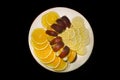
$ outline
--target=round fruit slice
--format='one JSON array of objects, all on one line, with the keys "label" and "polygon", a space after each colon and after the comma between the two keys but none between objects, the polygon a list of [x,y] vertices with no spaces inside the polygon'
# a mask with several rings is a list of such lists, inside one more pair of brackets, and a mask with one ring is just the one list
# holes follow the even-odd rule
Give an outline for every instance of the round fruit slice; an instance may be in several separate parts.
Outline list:
[{"label": "round fruit slice", "polygon": [[54,22],[55,24],[55,22],[59,17],[58,13],[54,12],[55,11],[51,11],[47,13],[42,16],[42,18],[41,22],[43,26],[47,29],[51,29],[51,27],[50,27]]},{"label": "round fruit slice", "polygon": [[78,51],[77,49],[77,54],[81,55],[79,56],[84,56],[87,52],[87,51],[86,47],[81,47]]},{"label": "round fruit slice", "polygon": [[69,49],[76,50],[76,45],[78,44],[75,36],[73,39],[69,39],[69,43],[67,45],[71,48]]},{"label": "round fruit slice", "polygon": [[46,48],[48,48],[46,47],[50,44],[49,43],[47,40],[44,44],[38,44],[31,40],[31,43],[33,47],[37,50],[44,50]]},{"label": "round fruit slice", "polygon": [[50,25],[52,25],[54,22],[55,24],[55,22],[59,17],[59,16],[56,12],[52,11],[51,12],[50,11],[46,17],[46,22]]},{"label": "round fruit slice", "polygon": [[48,57],[52,52],[52,48],[51,48],[50,44],[47,46],[48,47],[43,50],[38,50],[34,48],[34,52],[36,56],[40,59],[44,59]]},{"label": "round fruit slice", "polygon": [[47,40],[50,41],[54,39],[56,37],[47,35]]},{"label": "round fruit slice", "polygon": [[70,28],[68,29],[69,39],[73,39],[76,35],[75,36],[75,32],[73,28]]},{"label": "round fruit slice", "polygon": [[54,68],[55,71],[62,71],[66,69],[68,65],[69,64],[61,59],[61,61],[58,67]]},{"label": "round fruit slice", "polygon": [[55,57],[55,52],[52,51],[50,55],[46,58],[42,59],[40,59],[41,62],[46,64],[50,63],[54,61],[56,56]]},{"label": "round fruit slice", "polygon": [[47,29],[50,29],[50,27],[46,21],[46,18],[47,14],[46,14],[42,16],[41,22],[43,26]]},{"label": "round fruit slice", "polygon": [[69,39],[69,34],[68,30],[66,30],[62,33],[58,35],[61,37],[62,37],[63,41],[66,42],[68,41],[65,41]]},{"label": "round fruit slice", "polygon": [[82,41],[83,44],[88,45],[90,40],[89,37],[89,33],[87,29],[85,29],[85,31],[81,33]]},{"label": "round fruit slice", "polygon": [[60,63],[61,59],[60,61],[60,57],[55,57],[55,60],[52,62],[48,64],[45,65],[48,66],[50,68],[57,68]]},{"label": "round fruit slice", "polygon": [[77,16],[72,19],[72,24],[74,28],[79,28],[84,27],[84,21],[81,17]]},{"label": "round fruit slice", "polygon": [[73,62],[76,60],[77,55],[76,51],[71,50],[68,56],[68,62],[72,63]]},{"label": "round fruit slice", "polygon": [[34,29],[31,35],[33,41],[37,43],[41,43],[39,44],[46,43],[44,42],[48,39],[47,38],[46,36],[47,36],[44,29],[42,28],[37,28],[35,29]]}]

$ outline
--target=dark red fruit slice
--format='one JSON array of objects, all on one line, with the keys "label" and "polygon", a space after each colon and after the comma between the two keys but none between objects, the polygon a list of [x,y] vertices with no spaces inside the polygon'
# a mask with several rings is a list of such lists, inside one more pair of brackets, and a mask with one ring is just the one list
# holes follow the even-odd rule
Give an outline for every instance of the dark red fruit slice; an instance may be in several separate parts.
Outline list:
[{"label": "dark red fruit slice", "polygon": [[67,16],[64,16],[60,18],[62,19],[62,20],[66,26],[66,27],[70,28],[71,24],[71,23]]},{"label": "dark red fruit slice", "polygon": [[57,36],[58,35],[57,32],[56,32],[52,30],[46,30],[46,34],[50,35],[51,36]]},{"label": "dark red fruit slice", "polygon": [[62,41],[62,38],[59,36],[58,36],[51,41],[50,42],[51,45],[58,43]]},{"label": "dark red fruit slice", "polygon": [[65,30],[67,26],[65,25],[62,19],[57,19],[56,21],[58,25],[64,29]]},{"label": "dark red fruit slice", "polygon": [[65,44],[61,41],[59,42],[52,46],[52,47],[54,51],[55,52],[56,52],[61,49],[64,45]]},{"label": "dark red fruit slice", "polygon": [[63,58],[68,55],[68,54],[70,50],[71,49],[67,46],[65,46],[59,56],[61,58]]},{"label": "dark red fruit slice", "polygon": [[52,26],[51,24],[51,28],[53,28],[56,32],[61,33],[64,29],[64,28],[57,24],[53,24]]}]

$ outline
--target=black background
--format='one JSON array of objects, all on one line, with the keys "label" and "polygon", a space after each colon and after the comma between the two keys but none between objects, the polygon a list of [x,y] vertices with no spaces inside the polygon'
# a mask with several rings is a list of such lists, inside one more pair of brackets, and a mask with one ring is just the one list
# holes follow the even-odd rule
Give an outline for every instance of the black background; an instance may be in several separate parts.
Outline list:
[{"label": "black background", "polygon": [[[13,49],[11,49],[7,52],[11,51],[11,53],[8,53],[7,56],[7,60],[4,60],[9,64],[4,63],[4,65],[6,65],[4,70],[6,71],[5,75],[8,74],[8,75],[10,74],[13,76],[9,76],[13,78],[15,77],[15,76],[19,78],[30,78],[35,80],[36,79],[40,79],[67,80],[75,80],[86,79],[97,80],[98,76],[98,74],[100,71],[98,67],[98,57],[97,55],[102,51],[98,51],[98,37],[100,37],[98,33],[100,28],[100,24],[98,24],[99,12],[99,5],[97,1],[95,0],[87,0],[89,1],[83,0],[84,1],[75,0],[69,1],[71,0],[59,0],[61,1],[55,0],[42,0],[38,2],[36,1],[30,1],[26,2],[22,1],[17,1],[9,4],[7,8],[6,6],[6,16],[9,17],[8,20],[12,26],[8,26],[9,28],[7,29],[10,33],[7,34],[7,36],[12,35],[14,35],[13,36],[9,38],[9,44],[11,44],[6,47],[10,47]],[[95,40],[94,45],[94,47],[91,55],[89,59],[83,66],[76,70],[68,73],[55,73],[47,70],[40,66],[34,59],[31,54],[28,43],[28,35],[30,27],[34,19],[42,12],[50,8],[54,8],[52,7],[67,7],[75,10],[81,13],[89,22],[93,30]],[[9,46],[12,45],[13,47]],[[9,31],[10,30],[12,31]]]}]

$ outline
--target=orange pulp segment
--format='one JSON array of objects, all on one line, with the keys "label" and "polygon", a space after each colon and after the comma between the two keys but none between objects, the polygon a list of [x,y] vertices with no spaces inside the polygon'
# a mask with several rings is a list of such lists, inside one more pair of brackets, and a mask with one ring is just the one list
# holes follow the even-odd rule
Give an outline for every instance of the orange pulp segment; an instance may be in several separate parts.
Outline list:
[{"label": "orange pulp segment", "polygon": [[51,53],[52,51],[52,47],[51,49],[50,43],[44,50],[40,50],[34,49],[34,52],[36,56],[40,59],[44,59],[48,57]]},{"label": "orange pulp segment", "polygon": [[34,48],[38,50],[42,50],[46,48],[47,48],[47,47],[49,44],[47,40],[44,44],[38,44],[31,40],[31,43]]},{"label": "orange pulp segment", "polygon": [[76,58],[77,57],[77,53],[76,52],[71,50],[68,56],[68,62],[72,63]]},{"label": "orange pulp segment", "polygon": [[37,28],[35,29],[34,29],[31,35],[33,41],[37,43],[41,43],[41,44],[45,42],[47,40],[47,36],[46,38],[47,34],[46,35],[45,30],[42,28]]},{"label": "orange pulp segment", "polygon": [[60,61],[60,57],[55,57],[55,60],[52,62],[48,64],[45,65],[48,66],[50,68],[55,68],[59,65],[61,60]]},{"label": "orange pulp segment", "polygon": [[53,69],[56,71],[62,71],[66,69],[68,65],[68,63],[64,61],[63,60],[62,58],[61,61],[58,67]]},{"label": "orange pulp segment", "polygon": [[57,22],[56,21],[59,17],[58,13],[53,11],[51,11],[47,13],[42,16],[41,22],[43,26],[47,29],[51,29],[51,27],[50,27],[53,23]]},{"label": "orange pulp segment", "polygon": [[52,51],[50,55],[46,58],[42,59],[40,59],[41,62],[46,64],[49,63],[53,62],[55,59],[55,52]]}]

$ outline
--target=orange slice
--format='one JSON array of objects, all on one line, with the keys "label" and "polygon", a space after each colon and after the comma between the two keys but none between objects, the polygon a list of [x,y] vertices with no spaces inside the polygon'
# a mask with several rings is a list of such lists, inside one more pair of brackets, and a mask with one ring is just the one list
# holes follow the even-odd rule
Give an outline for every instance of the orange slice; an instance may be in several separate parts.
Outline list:
[{"label": "orange slice", "polygon": [[42,16],[41,22],[43,26],[47,29],[50,29],[50,27],[46,21],[46,18],[47,14],[46,14]]},{"label": "orange slice", "polygon": [[50,43],[44,50],[40,50],[34,49],[34,52],[36,56],[40,59],[44,59],[48,57],[52,52],[52,47],[51,49]]},{"label": "orange slice", "polygon": [[75,58],[76,60],[77,54],[76,52],[71,50],[68,56],[68,62],[72,63],[73,61],[74,63]]},{"label": "orange slice", "polygon": [[54,39],[56,37],[48,35],[47,36],[48,41],[50,41]]},{"label": "orange slice", "polygon": [[52,62],[48,64],[45,65],[48,66],[50,68],[57,68],[60,63],[61,59],[60,61],[60,57],[55,57],[55,60]]},{"label": "orange slice", "polygon": [[47,34],[46,35],[45,30],[42,28],[37,28],[35,29],[34,29],[31,35],[33,41],[37,43],[42,43],[40,44],[45,43],[46,39],[47,41],[47,36],[46,38]]},{"label": "orange slice", "polygon": [[49,63],[53,62],[54,61],[56,56],[55,57],[55,52],[52,51],[50,55],[46,58],[42,59],[40,59],[41,62],[46,64]]},{"label": "orange slice", "polygon": [[31,40],[31,43],[34,48],[38,50],[44,50],[46,48],[48,48],[46,47],[50,44],[49,43],[47,40],[44,44],[38,44]]},{"label": "orange slice", "polygon": [[46,17],[46,22],[50,25],[51,25],[56,22],[56,21],[59,17],[59,16],[56,12],[52,11],[51,12],[50,11]]},{"label": "orange slice", "polygon": [[51,11],[47,13],[42,16],[41,22],[43,26],[47,29],[51,29],[51,27],[50,27],[53,23],[57,22],[56,21],[59,17],[58,13],[53,11]]},{"label": "orange slice", "polygon": [[58,67],[54,68],[55,71],[62,71],[66,69],[68,65],[69,64],[61,59],[61,61]]}]

